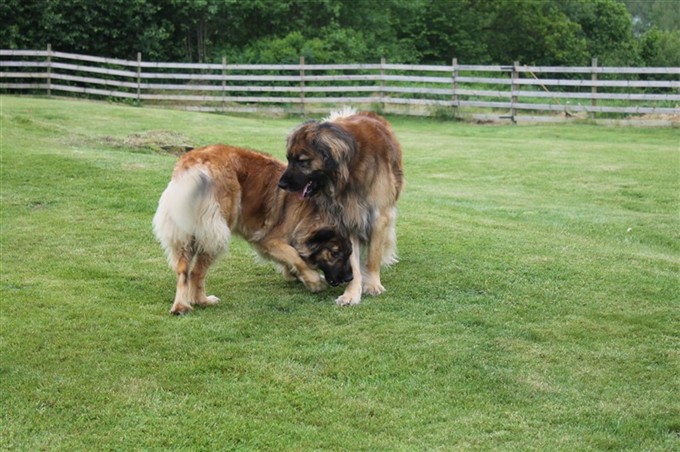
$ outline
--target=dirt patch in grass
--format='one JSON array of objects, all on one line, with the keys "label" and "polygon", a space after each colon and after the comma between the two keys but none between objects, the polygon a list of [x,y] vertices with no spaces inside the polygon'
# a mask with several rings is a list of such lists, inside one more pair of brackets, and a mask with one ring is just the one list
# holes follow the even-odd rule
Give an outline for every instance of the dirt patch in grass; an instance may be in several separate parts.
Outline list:
[{"label": "dirt patch in grass", "polygon": [[680,124],[680,114],[646,114],[639,117],[639,119],[644,120],[654,120],[667,121],[676,124]]},{"label": "dirt patch in grass", "polygon": [[147,150],[172,154],[178,156],[195,147],[191,142],[189,138],[179,133],[166,130],[153,130],[144,132],[130,134],[117,144],[130,148],[141,150]]}]

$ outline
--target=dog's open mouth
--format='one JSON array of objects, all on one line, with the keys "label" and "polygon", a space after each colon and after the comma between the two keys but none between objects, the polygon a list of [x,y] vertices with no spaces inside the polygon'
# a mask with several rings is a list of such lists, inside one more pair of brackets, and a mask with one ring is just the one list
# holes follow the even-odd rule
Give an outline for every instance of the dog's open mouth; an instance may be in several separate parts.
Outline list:
[{"label": "dog's open mouth", "polygon": [[304,187],[299,193],[299,197],[301,200],[304,199],[308,198],[312,196],[316,193],[317,188],[317,184],[316,182],[312,180],[313,181],[308,181]]}]

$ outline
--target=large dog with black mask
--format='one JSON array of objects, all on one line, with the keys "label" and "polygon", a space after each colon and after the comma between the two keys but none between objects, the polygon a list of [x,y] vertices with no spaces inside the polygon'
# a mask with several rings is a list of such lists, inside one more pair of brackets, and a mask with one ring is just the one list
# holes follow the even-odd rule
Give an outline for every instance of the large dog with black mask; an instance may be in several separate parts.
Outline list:
[{"label": "large dog with black mask", "polygon": [[[350,258],[352,251],[350,239],[312,202],[300,199],[294,194],[278,189],[277,183],[285,169],[285,164],[266,154],[226,145],[215,145],[193,150],[183,155],[176,163],[171,180],[161,197],[153,222],[154,232],[166,252],[170,265],[177,275],[177,290],[171,313],[183,314],[191,310],[193,305],[210,305],[220,301],[217,297],[206,295],[204,279],[210,265],[227,250],[229,240],[232,233],[243,236],[259,254],[278,263],[288,279],[298,279],[313,292],[322,290],[328,283],[335,286],[353,279]],[[325,280],[321,278],[317,270],[324,272]]]},{"label": "large dog with black mask", "polygon": [[287,139],[287,155],[288,165],[279,182],[279,187],[292,192],[297,192],[299,197],[312,199],[324,211],[328,213],[351,238],[354,252],[351,256],[352,269],[354,278],[345,291],[336,301],[338,305],[351,305],[360,303],[362,293],[376,295],[385,291],[380,279],[381,266],[396,263],[396,204],[403,187],[402,150],[389,123],[378,114],[345,109],[331,115],[321,122],[313,121],[306,122],[294,129]]}]

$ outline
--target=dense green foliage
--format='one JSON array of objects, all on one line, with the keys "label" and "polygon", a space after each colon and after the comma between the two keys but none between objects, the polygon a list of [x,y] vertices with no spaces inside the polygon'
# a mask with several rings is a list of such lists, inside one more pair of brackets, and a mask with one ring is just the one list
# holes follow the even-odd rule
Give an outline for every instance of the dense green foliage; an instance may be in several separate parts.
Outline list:
[{"label": "dense green foliage", "polygon": [[677,451],[680,447],[680,313],[678,309],[679,231],[678,129],[605,128],[591,125],[490,126],[409,118],[391,118],[403,147],[406,187],[399,203],[398,237],[401,262],[382,273],[387,292],[346,310],[335,305],[341,286],[315,295],[281,277],[271,266],[259,264],[245,241],[234,238],[229,254],[211,269],[206,288],[223,301],[180,318],[169,315],[176,281],[151,230],[151,218],[177,158],[145,147],[132,146],[127,138],[148,131],[182,132],[194,146],[224,140],[284,157],[286,133],[302,119],[224,116],[86,102],[2,96],[1,101],[0,366],[0,450],[55,451],[106,450],[328,450]]},{"label": "dense green foliage", "polygon": [[110,0],[104,3],[81,0],[5,0],[0,6],[0,48],[44,48],[49,43],[57,50],[131,59],[140,51],[147,61],[218,61],[224,56],[238,63],[283,63],[295,61],[302,55],[310,63],[349,62],[373,62],[383,57],[392,62],[417,63],[449,63],[453,57],[466,64],[508,64],[516,60],[526,64],[563,65],[588,65],[591,57],[597,57],[602,65],[675,65],[680,54],[677,6],[665,1],[613,0],[199,0]]}]

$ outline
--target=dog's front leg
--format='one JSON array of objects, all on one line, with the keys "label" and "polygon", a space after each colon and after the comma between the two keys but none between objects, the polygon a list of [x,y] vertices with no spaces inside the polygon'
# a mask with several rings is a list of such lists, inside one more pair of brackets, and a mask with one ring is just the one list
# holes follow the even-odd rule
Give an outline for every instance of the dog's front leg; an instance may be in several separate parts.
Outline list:
[{"label": "dog's front leg", "polygon": [[360,303],[362,291],[362,277],[360,259],[361,252],[359,238],[353,235],[351,239],[353,251],[350,257],[350,262],[352,269],[353,279],[349,283],[344,293],[339,297],[336,300],[337,305],[342,306],[355,305]]},{"label": "dog's front leg", "polygon": [[311,292],[318,292],[326,289],[326,284],[318,272],[308,266],[300,256],[297,250],[286,242],[279,240],[276,240],[261,244],[266,254],[276,261],[281,264],[287,269],[291,269],[303,283]]}]

